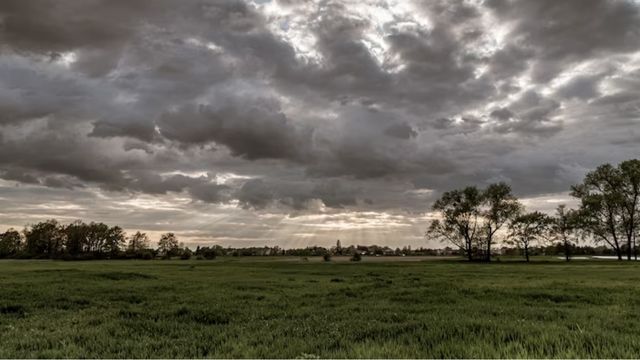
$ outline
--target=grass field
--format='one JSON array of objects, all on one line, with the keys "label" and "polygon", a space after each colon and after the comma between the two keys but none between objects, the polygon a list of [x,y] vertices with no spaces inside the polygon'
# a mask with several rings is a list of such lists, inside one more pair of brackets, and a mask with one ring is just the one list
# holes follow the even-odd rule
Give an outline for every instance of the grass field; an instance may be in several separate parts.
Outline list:
[{"label": "grass field", "polygon": [[0,358],[43,357],[152,357],[265,357],[269,358],[322,357],[592,357],[605,358],[640,357],[640,266],[630,263],[577,261],[569,264],[561,262],[470,264],[455,261],[347,262],[325,263],[292,259],[286,261],[235,259],[221,259],[212,261],[113,261],[73,262],[51,261],[0,261]]}]

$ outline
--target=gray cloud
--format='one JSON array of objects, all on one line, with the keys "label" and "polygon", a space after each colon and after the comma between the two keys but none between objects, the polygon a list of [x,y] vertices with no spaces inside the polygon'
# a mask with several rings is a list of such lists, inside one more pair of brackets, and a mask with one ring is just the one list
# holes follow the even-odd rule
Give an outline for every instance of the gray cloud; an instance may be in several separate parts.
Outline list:
[{"label": "gray cloud", "polygon": [[497,119],[501,121],[506,121],[512,119],[516,116],[513,112],[506,108],[498,108],[500,109],[493,110],[490,114],[491,117]]},{"label": "gray cloud", "polygon": [[[246,96],[238,96],[230,97],[222,94],[213,99],[215,103],[187,106],[181,108],[176,111],[169,111],[161,115],[157,123],[161,135],[170,140],[174,140],[186,144],[204,144],[210,142],[226,145],[235,156],[241,156],[251,160],[266,158],[280,158],[291,159],[302,158],[306,152],[305,147],[309,145],[310,137],[310,132],[296,129],[293,124],[280,109],[279,104],[272,99],[260,98],[251,99]],[[190,125],[184,127],[185,122]]]},{"label": "gray cloud", "polygon": [[533,2],[523,1],[488,1],[487,5],[494,10],[500,20],[513,23],[513,29],[508,36],[515,43],[525,44],[535,52],[532,75],[533,80],[539,82],[549,81],[569,64],[584,60],[589,57],[599,57],[614,53],[637,52],[637,45],[640,40],[640,12],[636,2],[623,0],[619,1],[577,0],[558,2],[550,0]]},{"label": "gray cloud", "polygon": [[398,138],[403,139],[409,139],[417,136],[417,132],[409,125],[405,123],[402,123],[390,126],[386,129],[384,133],[389,136]]},{"label": "gray cloud", "polygon": [[[616,162],[634,156],[640,107],[640,6],[635,1],[415,1],[396,6],[386,2],[198,1],[8,1],[0,2],[0,177],[11,191],[2,198],[11,205],[30,194],[55,204],[77,192],[79,202],[90,202],[97,193],[112,204],[136,197],[181,200],[179,210],[147,211],[137,219],[151,225],[169,213],[178,220],[204,208],[254,221],[263,213],[289,214],[299,220],[310,214],[369,212],[419,213],[427,210],[434,195],[452,187],[506,180],[524,197],[563,191],[585,171],[601,162]],[[257,233],[249,230],[238,238],[255,238]],[[132,213],[119,207],[123,218]]]},{"label": "gray cloud", "polygon": [[597,87],[600,79],[596,77],[583,76],[579,76],[572,79],[560,88],[558,89],[557,94],[561,97],[567,99],[579,99],[586,100],[597,97],[601,94],[600,93]]}]

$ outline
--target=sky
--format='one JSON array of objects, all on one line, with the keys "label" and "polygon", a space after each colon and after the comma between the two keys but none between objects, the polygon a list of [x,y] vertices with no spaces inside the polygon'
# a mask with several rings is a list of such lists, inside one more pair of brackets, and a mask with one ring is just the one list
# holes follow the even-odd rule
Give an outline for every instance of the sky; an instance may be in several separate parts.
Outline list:
[{"label": "sky", "polygon": [[161,232],[172,231],[188,245],[304,247],[314,245],[346,244],[438,247],[443,245],[424,238],[432,203],[442,192],[464,186],[507,181],[529,210],[550,211],[561,203],[576,204],[568,195],[569,187],[598,165],[639,157],[640,149],[640,2],[622,0],[422,1],[400,0],[324,1],[142,0],[1,0],[0,5],[0,230],[54,218],[64,223],[79,219],[119,225],[128,231],[145,230],[155,241]]}]

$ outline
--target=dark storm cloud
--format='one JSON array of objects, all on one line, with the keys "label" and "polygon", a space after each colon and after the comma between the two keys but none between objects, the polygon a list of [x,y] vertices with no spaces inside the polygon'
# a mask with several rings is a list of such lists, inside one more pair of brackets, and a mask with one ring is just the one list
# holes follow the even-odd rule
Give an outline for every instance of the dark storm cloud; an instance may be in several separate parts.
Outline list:
[{"label": "dark storm cloud", "polygon": [[447,118],[440,118],[435,120],[432,126],[436,129],[441,129],[439,130],[446,129],[452,126],[454,122],[454,120]]},{"label": "dark storm cloud", "polygon": [[158,120],[159,131],[165,138],[187,144],[202,144],[214,141],[219,144],[226,145],[231,151],[233,155],[244,157],[251,160],[267,158],[290,159],[302,158],[306,152],[305,146],[309,144],[311,132],[303,130],[297,130],[292,123],[280,109],[279,104],[272,99],[262,98],[232,97],[221,94],[212,100],[216,103],[205,105],[188,105],[177,110],[164,113]]},{"label": "dark storm cloud", "polygon": [[36,176],[30,173],[26,170],[17,168],[10,168],[1,172],[1,177],[6,180],[13,180],[21,183],[28,184],[40,184],[41,180]]},{"label": "dark storm cloud", "polygon": [[640,39],[640,13],[637,2],[623,0],[617,1],[584,0],[556,1],[551,0],[535,1],[498,1],[486,1],[487,6],[493,9],[501,21],[513,23],[513,31],[508,35],[513,43],[523,44],[534,52],[532,59],[532,79],[537,82],[550,81],[569,64],[584,60],[590,56],[599,57],[614,53],[622,53],[637,52]]},{"label": "dark storm cloud", "polygon": [[489,60],[489,67],[488,74],[498,80],[504,80],[509,81],[512,77],[520,74],[527,70],[529,66],[529,62],[534,54],[533,49],[524,47],[520,44],[516,43],[509,43],[502,48],[496,51]]},{"label": "dark storm cloud", "polygon": [[39,125],[24,137],[15,132],[3,133],[4,137],[0,141],[1,150],[0,155],[0,163],[5,167],[15,167],[27,168],[43,174],[62,174],[72,176],[84,181],[103,183],[115,185],[119,184],[123,181],[121,166],[108,154],[103,154],[89,143],[83,134],[74,132],[68,128],[63,131],[59,129],[50,129],[46,125]]},{"label": "dark storm cloud", "polygon": [[506,121],[515,117],[515,114],[508,109],[506,108],[498,108],[500,109],[493,110],[490,115],[490,116],[494,118],[502,121]]},{"label": "dark storm cloud", "polygon": [[92,96],[99,96],[109,99],[110,93],[95,88],[97,84],[92,80],[87,79],[74,75],[47,62],[41,62],[10,55],[4,55],[0,60],[0,110],[0,124],[11,124],[45,117],[58,115],[62,117],[61,121],[68,121],[69,118],[74,119],[80,114],[101,109],[88,109],[93,105],[97,105]]},{"label": "dark storm cloud", "polygon": [[417,132],[409,125],[405,123],[401,123],[399,124],[393,125],[387,128],[384,133],[389,136],[398,138],[403,139],[409,139],[417,136]]},{"label": "dark storm cloud", "polygon": [[240,189],[237,197],[241,205],[245,208],[264,208],[271,203],[274,199],[275,194],[273,189],[261,179],[253,179],[244,183]]},{"label": "dark storm cloud", "polygon": [[559,2],[551,0],[533,1],[488,1],[487,5],[497,13],[501,20],[514,22],[514,29],[511,34],[514,40],[536,48],[543,59],[562,59],[588,56],[609,51],[617,53],[636,52],[640,33],[640,11],[636,2],[630,1],[572,0]]},{"label": "dark storm cloud", "polygon": [[150,1],[110,1],[94,0],[83,2],[64,0],[47,0],[40,2],[10,0],[0,3],[2,31],[0,38],[5,46],[21,53],[32,53],[38,55],[48,55],[54,58],[60,56],[60,52],[75,51],[79,59],[74,67],[86,74],[93,76],[104,75],[115,67],[127,44],[135,39],[141,21],[148,21],[158,15],[155,10],[163,5],[158,2],[156,7]]},{"label": "dark storm cloud", "polygon": [[501,108],[494,110],[490,113],[490,117],[498,121],[494,128],[497,131],[503,133],[510,133],[512,132],[525,134],[530,136],[535,135],[549,135],[562,129],[562,123],[552,121],[551,117],[560,106],[558,102],[540,95],[534,91],[527,91],[520,98],[510,104],[508,108]]},{"label": "dark storm cloud", "polygon": [[424,212],[431,194],[457,186],[501,180],[510,181],[519,194],[530,195],[566,190],[585,170],[603,161],[619,161],[634,155],[632,145],[640,113],[640,13],[637,1],[447,1],[391,3],[331,1],[310,2],[190,1],[10,1],[0,1],[0,178],[22,184],[81,192],[96,188],[112,197],[140,194],[187,197],[192,208],[216,203],[261,211],[314,211],[320,209],[405,209]]}]

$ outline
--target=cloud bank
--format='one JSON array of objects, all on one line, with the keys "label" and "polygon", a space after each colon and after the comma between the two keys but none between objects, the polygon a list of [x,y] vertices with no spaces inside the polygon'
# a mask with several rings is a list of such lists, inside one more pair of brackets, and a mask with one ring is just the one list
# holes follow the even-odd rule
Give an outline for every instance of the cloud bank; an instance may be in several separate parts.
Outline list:
[{"label": "cloud bank", "polygon": [[[176,228],[195,242],[272,241],[299,244],[327,241],[350,231],[352,241],[420,243],[426,213],[437,193],[460,186],[507,180],[519,195],[536,200],[563,192],[597,164],[637,157],[640,134],[640,2],[615,0],[524,1],[508,0],[464,1],[217,1],[9,0],[0,2],[0,163],[2,226],[16,225],[50,216],[98,218],[107,213],[110,220],[153,231]],[[145,206],[149,202],[178,202],[169,212]]]}]

